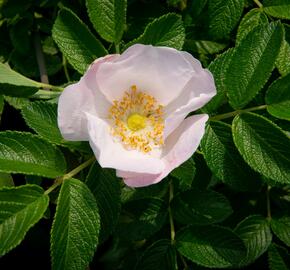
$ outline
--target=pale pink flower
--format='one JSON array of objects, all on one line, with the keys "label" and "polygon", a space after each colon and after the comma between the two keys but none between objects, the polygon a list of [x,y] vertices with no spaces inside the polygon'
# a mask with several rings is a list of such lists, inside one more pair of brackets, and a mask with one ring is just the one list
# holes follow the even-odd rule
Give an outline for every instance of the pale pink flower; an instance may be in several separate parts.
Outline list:
[{"label": "pale pink flower", "polygon": [[117,176],[122,177],[128,186],[138,187],[150,185],[158,182],[168,175],[172,170],[190,158],[197,148],[204,133],[205,124],[208,119],[208,114],[195,115],[185,118],[189,113],[198,109],[205,105],[216,93],[213,76],[207,69],[203,69],[199,61],[186,52],[176,50],[172,48],[137,44],[132,46],[120,55],[109,55],[94,61],[79,82],[66,87],[59,100],[58,111],[58,125],[63,136],[66,140],[77,141],[89,141],[99,164],[103,167],[117,169]]}]

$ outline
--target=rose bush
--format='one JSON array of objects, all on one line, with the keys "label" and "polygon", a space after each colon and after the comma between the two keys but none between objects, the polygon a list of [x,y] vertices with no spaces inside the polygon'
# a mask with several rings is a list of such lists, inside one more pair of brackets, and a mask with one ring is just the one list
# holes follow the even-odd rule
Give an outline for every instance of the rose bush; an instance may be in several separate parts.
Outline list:
[{"label": "rose bush", "polygon": [[208,114],[201,114],[185,117],[190,113],[202,107],[216,94],[216,90],[212,74],[201,66],[200,62],[189,53],[166,47],[155,47],[148,45],[137,44],[130,47],[120,55],[116,54],[97,59],[90,66],[80,81],[65,88],[59,99],[58,108],[58,125],[64,139],[74,141],[89,141],[99,164],[103,167],[116,169],[117,176],[122,177],[127,185],[136,187],[145,186],[159,182],[175,168],[191,157],[196,150],[204,133],[205,124],[208,119]]}]

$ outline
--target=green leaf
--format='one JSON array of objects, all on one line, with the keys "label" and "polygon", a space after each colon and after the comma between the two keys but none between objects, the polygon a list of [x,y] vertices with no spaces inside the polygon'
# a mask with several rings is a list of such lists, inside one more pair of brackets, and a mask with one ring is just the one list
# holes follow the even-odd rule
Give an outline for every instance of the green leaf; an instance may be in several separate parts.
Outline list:
[{"label": "green leaf", "polygon": [[276,65],[281,75],[284,76],[290,73],[290,60],[289,62],[290,56],[290,25],[288,25],[284,24],[285,36],[284,41],[283,39],[282,45],[280,49],[280,52],[276,60]]},{"label": "green leaf", "polygon": [[155,233],[160,230],[166,220],[167,214],[167,207],[163,200],[156,198],[144,198],[146,199],[132,200],[124,204],[123,209],[126,214],[120,217],[120,223],[118,224],[117,231],[118,235],[128,240],[142,240],[147,238]]},{"label": "green leaf", "polygon": [[51,36],[47,36],[44,40],[42,44],[42,47],[44,54],[50,55],[53,56],[51,55],[56,55],[58,52],[58,50],[55,43],[54,42],[52,37]]},{"label": "green leaf", "polygon": [[274,244],[272,244],[269,248],[268,256],[269,268],[271,270],[289,270],[290,268],[290,256],[287,250],[284,248]]},{"label": "green leaf", "polygon": [[136,188],[128,187],[129,186],[124,186],[121,191],[121,203],[125,203],[131,200],[148,199],[154,197],[158,198],[162,198],[167,194],[168,190],[168,178],[167,178],[162,181],[156,184],[148,186]]},{"label": "green leaf", "polygon": [[41,86],[41,84],[26,77],[16,72],[11,69],[6,65],[2,63],[0,63],[0,94],[11,96],[26,97],[36,93]]},{"label": "green leaf", "polygon": [[290,90],[289,92],[290,86],[290,74],[288,74],[288,75],[277,80],[270,86],[266,94],[266,99],[267,109],[270,114],[280,119],[290,120]]},{"label": "green leaf", "polygon": [[276,236],[283,242],[288,246],[290,247],[290,217],[288,216],[283,216],[285,217],[277,218],[273,217],[271,221],[271,227]]},{"label": "green leaf", "polygon": [[239,266],[244,266],[249,264],[253,262],[265,252],[268,248],[272,241],[272,237],[268,222],[265,218],[261,216],[256,215],[254,216],[250,216],[246,218],[238,224],[234,231],[243,241],[247,249],[247,254],[245,258],[240,262]]},{"label": "green leaf", "polygon": [[204,39],[198,40],[188,39],[185,41],[184,50],[187,50],[187,48],[194,53],[203,54],[205,55],[210,54],[216,54],[224,50],[227,46],[227,44],[208,40],[202,40]]},{"label": "green leaf", "polygon": [[53,27],[52,32],[52,36],[54,40],[57,44],[64,56],[75,69],[82,74],[86,71],[89,65],[97,58],[106,55],[107,53],[106,49],[103,46],[93,35],[85,24],[71,11],[69,9],[63,8],[59,12],[56,20]]},{"label": "green leaf", "polygon": [[290,19],[290,1],[288,0],[264,0],[263,3],[263,10],[269,15],[277,18],[286,19]]},{"label": "green leaf", "polygon": [[202,140],[201,145],[202,151],[207,164],[217,178],[221,179],[225,183],[232,187],[234,189],[243,191],[252,190],[257,190],[259,187],[258,175],[252,171],[250,167],[246,164],[236,148],[233,141],[232,136],[231,126],[222,122],[211,121],[206,128],[205,134]]},{"label": "green leaf", "polygon": [[277,69],[278,69],[280,74],[283,76],[284,76],[290,73],[290,60],[289,62],[290,56],[290,43],[284,40],[281,47],[280,52],[276,60]]},{"label": "green leaf", "polygon": [[61,151],[44,140],[30,133],[10,132],[10,131],[0,133],[0,171],[11,173],[19,173],[43,176],[51,178],[54,178],[64,174],[66,169],[66,163]]},{"label": "green leaf", "polygon": [[205,225],[220,222],[224,220],[232,214],[232,209],[230,204],[226,197],[221,194],[211,190],[195,190],[190,190],[181,193],[174,198],[171,203],[173,215],[176,220],[183,224],[192,224]]},{"label": "green leaf", "polygon": [[90,152],[89,146],[84,142],[71,142],[64,140],[59,130],[57,123],[57,104],[40,101],[31,102],[26,106],[22,109],[22,115],[26,123],[30,127],[37,133],[42,137],[50,142],[55,144],[73,148],[81,151]]},{"label": "green leaf", "polygon": [[226,74],[225,83],[230,103],[233,108],[238,109],[242,108],[250,102],[262,88],[269,78],[274,67],[275,61],[279,53],[283,38],[283,30],[279,22],[275,22],[264,26],[255,27],[239,44],[235,49]]},{"label": "green leaf", "polygon": [[14,182],[12,177],[11,175],[6,173],[1,173],[0,171],[0,188],[7,186],[8,187],[14,186]]},{"label": "green leaf", "polygon": [[48,206],[49,201],[49,197],[43,193],[43,189],[41,187],[34,185],[24,185],[26,186],[12,187],[7,187],[0,189],[0,244],[0,257],[15,247],[23,240],[25,235],[30,228],[41,219]]},{"label": "green leaf", "polygon": [[116,178],[116,174],[114,170],[108,169],[104,169],[99,166],[97,162],[95,162],[90,169],[90,170],[86,179],[86,183],[95,197],[99,210],[101,223],[100,238],[101,243],[112,233],[116,226],[118,221],[121,208],[120,199],[121,191],[120,180]]},{"label": "green leaf", "polygon": [[224,83],[225,79],[225,75],[227,71],[230,62],[233,54],[233,49],[230,49],[225,52],[217,57],[213,62],[211,62],[208,68],[211,72],[213,75],[215,82],[217,93],[211,100],[208,104],[205,105],[202,109],[203,112],[208,113],[215,112],[219,107],[227,102],[226,92],[226,88]]},{"label": "green leaf", "polygon": [[154,269],[163,270],[177,270],[178,268],[177,269],[176,253],[174,248],[170,241],[166,239],[161,239],[163,240],[159,240],[148,247],[139,260],[136,265],[134,269],[137,270],[150,270]]},{"label": "green leaf", "polygon": [[[39,89],[35,94],[31,96],[32,99],[47,100],[48,100],[48,102],[57,104],[59,96],[61,95],[61,92],[56,92],[44,90]],[[30,102],[27,102],[27,106],[29,103]]]},{"label": "green leaf", "polygon": [[213,226],[190,226],[178,232],[176,238],[178,251],[185,257],[199,265],[211,268],[223,268],[237,265],[243,258],[246,254],[246,249],[241,239],[229,229],[223,227]]},{"label": "green leaf", "polygon": [[5,101],[11,106],[18,110],[23,108],[25,106],[29,104],[29,99],[27,98],[12,97],[8,96],[4,96]]},{"label": "green leaf", "polygon": [[241,16],[243,11],[244,1],[242,0],[215,0],[213,1],[209,1],[209,32],[214,38],[221,39],[228,36],[237,24]]},{"label": "green leaf", "polygon": [[180,50],[183,46],[185,38],[185,31],[181,17],[176,14],[170,13],[160,17],[156,19],[152,22],[147,25],[142,35],[127,44],[126,47],[127,48],[132,45],[137,43],[146,44],[150,44],[156,46],[165,46],[174,48]]},{"label": "green leaf", "polygon": [[29,126],[41,136],[45,138],[54,143],[59,144],[63,142],[64,140],[57,126],[57,104],[54,104],[41,101],[31,102],[26,106],[22,110],[22,115],[26,122],[28,126]]},{"label": "green leaf", "polygon": [[237,34],[236,43],[239,44],[243,38],[247,36],[248,33],[252,31],[255,27],[262,25],[266,25],[268,24],[268,20],[266,15],[263,13],[261,9],[255,8],[253,9],[252,9],[244,16],[239,25]]},{"label": "green leaf", "polygon": [[196,172],[195,163],[193,159],[191,158],[185,162],[171,172],[171,175],[176,178],[178,179],[179,188],[182,190],[185,190],[190,188]]},{"label": "green leaf", "polygon": [[86,269],[92,259],[97,246],[100,225],[97,205],[94,197],[87,186],[79,180],[74,179],[70,179],[63,182],[57,202],[57,206],[51,233],[51,247],[52,269],[71,270],[75,270]]},{"label": "green leaf", "polygon": [[233,136],[235,144],[244,159],[252,168],[266,177],[271,179],[276,182],[285,183],[290,183],[290,160],[289,156],[290,148],[290,140],[284,132],[277,126],[269,120],[261,116],[251,113],[245,113],[235,117],[233,121]]},{"label": "green leaf", "polygon": [[92,23],[97,31],[101,36],[101,37],[110,42],[114,42],[118,44],[122,37],[125,28],[126,22],[126,16],[127,0],[87,0],[86,2],[89,16]]}]

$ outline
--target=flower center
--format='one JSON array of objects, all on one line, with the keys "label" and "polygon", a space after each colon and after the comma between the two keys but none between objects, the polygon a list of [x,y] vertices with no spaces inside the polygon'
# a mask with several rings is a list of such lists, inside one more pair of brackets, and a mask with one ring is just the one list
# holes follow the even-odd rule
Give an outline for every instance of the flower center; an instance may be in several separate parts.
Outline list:
[{"label": "flower center", "polygon": [[137,113],[132,113],[127,119],[127,124],[130,130],[133,131],[137,131],[145,128],[146,124],[146,120],[147,118]]},{"label": "flower center", "polygon": [[115,100],[109,111],[109,118],[111,121],[111,128],[112,134],[127,150],[134,149],[146,153],[150,152],[155,148],[159,148],[164,144],[163,137],[164,129],[163,106],[157,103],[156,99],[152,96],[144,92],[137,91],[137,87],[133,85],[130,90],[125,92],[123,97],[119,100]]}]

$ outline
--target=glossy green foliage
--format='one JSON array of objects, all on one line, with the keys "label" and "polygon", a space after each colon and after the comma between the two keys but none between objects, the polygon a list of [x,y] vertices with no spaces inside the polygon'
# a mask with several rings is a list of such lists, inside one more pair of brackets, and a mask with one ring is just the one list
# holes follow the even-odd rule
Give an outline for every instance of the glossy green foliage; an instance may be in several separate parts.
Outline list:
[{"label": "glossy green foliage", "polygon": [[153,269],[166,270],[177,270],[177,263],[176,252],[173,246],[169,240],[160,240],[154,243],[149,247],[147,249],[137,263],[134,269],[137,270],[149,270]]},{"label": "glossy green foliage", "polygon": [[97,246],[100,224],[97,204],[94,197],[86,185],[80,181],[75,179],[69,179],[64,182],[61,189],[57,203],[57,207],[51,232],[51,247],[52,269],[77,270],[82,269],[86,269],[92,259]]},{"label": "glossy green foliage", "polygon": [[7,65],[0,63],[0,94],[2,94],[10,96],[29,96],[37,92],[38,88],[40,88],[40,83],[34,81],[30,79],[25,77],[9,68]]},{"label": "glossy green foliage", "polygon": [[265,252],[266,252],[272,240],[272,235],[270,230],[268,221],[264,217],[260,216],[249,216],[238,224],[234,231],[243,241],[246,247],[247,251],[246,257],[239,263],[240,266],[244,266],[249,264],[256,260],[260,256]]},{"label": "glossy green foliage", "polygon": [[87,0],[86,2],[89,16],[95,28],[101,36],[101,37],[110,42],[114,42],[118,44],[122,37],[124,29],[125,29],[127,1],[125,0]]},{"label": "glossy green foliage", "polygon": [[230,62],[225,80],[225,85],[226,85],[230,103],[233,108],[238,109],[242,108],[252,100],[263,87],[270,76],[272,71],[282,43],[283,37],[283,30],[280,23],[272,23],[265,26],[259,26],[253,29],[239,44],[235,49]]},{"label": "glossy green foliage", "polygon": [[240,153],[248,164],[255,170],[265,176],[278,182],[285,183],[290,183],[290,159],[288,154],[290,150],[290,139],[282,130],[269,120],[265,118],[252,113],[238,115],[234,120],[233,125],[233,135],[234,141]]},{"label": "glossy green foliage", "polygon": [[264,8],[263,8],[266,13],[274,17],[284,19],[290,19],[290,4],[289,0],[265,0],[263,3]]},{"label": "glossy green foliage", "polygon": [[262,10],[256,8],[251,10],[243,17],[243,18],[240,23],[238,28],[236,41],[237,43],[241,42],[242,39],[246,37],[248,33],[252,31],[255,27],[262,25],[267,25],[268,21],[268,19],[266,15],[262,12]]},{"label": "glossy green foliage", "polygon": [[230,204],[226,197],[216,192],[209,190],[204,191],[198,190],[190,190],[181,193],[173,199],[172,203],[172,210],[174,218],[179,222],[183,224],[191,224],[206,225],[220,222],[224,220],[232,214],[232,209]]},{"label": "glossy green foliage", "polygon": [[209,12],[210,16],[209,21],[210,33],[213,37],[217,39],[221,39],[227,37],[233,29],[237,24],[242,14],[244,4],[243,0],[214,0],[209,2]]},{"label": "glossy green foliage", "polygon": [[90,152],[89,146],[84,142],[70,142],[65,140],[62,136],[58,127],[57,120],[57,104],[40,101],[31,102],[26,106],[23,107],[21,112],[28,126],[32,128],[35,132],[45,139],[54,144],[59,145],[65,146],[70,148],[85,152]]},{"label": "glossy green foliage", "polygon": [[191,226],[180,231],[177,236],[177,247],[179,252],[184,256],[196,263],[202,266],[212,268],[223,268],[232,266],[238,264],[245,255],[246,249],[241,239],[230,230],[222,227],[212,226],[201,227],[195,226]]},{"label": "glossy green foliage", "polygon": [[269,88],[266,94],[266,98],[267,108],[268,112],[274,116],[281,119],[290,120],[290,109],[289,111],[290,103],[290,73],[289,75],[281,78],[275,81]]},{"label": "glossy green foliage", "polygon": [[258,175],[251,170],[249,166],[243,161],[243,159],[236,148],[233,141],[232,136],[231,126],[221,122],[215,122],[213,121],[208,124],[206,131],[201,144],[205,159],[209,167],[215,175],[216,177],[220,179],[225,183],[235,189],[240,190],[256,190],[259,186]]},{"label": "glossy green foliage", "polygon": [[63,155],[61,151],[46,141],[30,133],[24,132],[7,132],[0,132],[0,171],[5,172],[20,173],[43,176],[53,178],[64,174],[66,167],[66,163]]},{"label": "glossy green foliage", "polygon": [[172,47],[178,49],[182,49],[185,37],[185,32],[182,21],[180,16],[172,13],[169,13],[155,20],[146,26],[143,34],[126,45],[126,48],[134,44],[138,43],[145,44],[149,44],[157,46],[163,46]]},{"label": "glossy green foliage", "polygon": [[290,236],[289,238],[290,232],[290,220],[289,216],[286,216],[286,215],[279,218],[274,217],[271,221],[271,227],[275,235],[283,242],[288,246],[290,246]]},{"label": "glossy green foliage", "polygon": [[284,76],[290,73],[290,60],[289,62],[290,56],[290,26],[286,24],[284,24],[285,36],[282,43],[280,50],[280,52],[276,60],[276,65],[281,75]]},{"label": "glossy green foliage", "polygon": [[286,249],[277,245],[271,245],[269,249],[268,255],[269,269],[272,270],[288,270],[290,266],[289,253]]},{"label": "glossy green foliage", "polygon": [[98,57],[106,55],[107,53],[106,49],[103,46],[95,37],[84,23],[73,12],[68,9],[61,9],[56,20],[52,31],[52,35],[54,40],[64,55],[68,60],[72,66],[82,74],[83,74],[91,63]]},{"label": "glossy green foliage", "polygon": [[49,199],[48,196],[43,193],[43,189],[35,185],[24,185],[26,186],[14,187],[5,187],[0,189],[0,243],[1,241],[0,250],[0,256],[2,256],[20,243],[23,239],[30,228],[42,218],[48,206]]},{"label": "glossy green foliage", "polygon": [[120,199],[121,188],[120,184],[120,180],[116,178],[114,171],[109,169],[103,169],[95,162],[90,169],[86,179],[86,184],[90,189],[95,198],[98,205],[101,223],[100,240],[102,241],[106,239],[113,231],[117,224],[121,208]]}]

